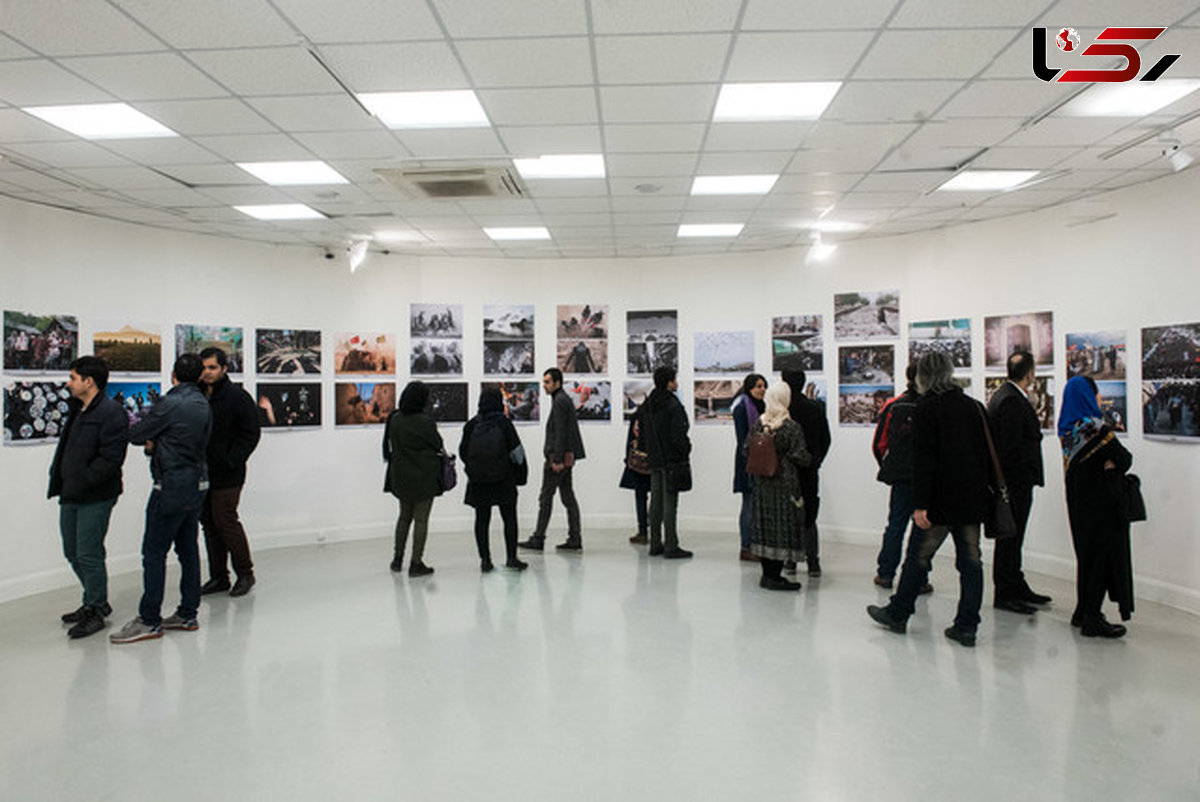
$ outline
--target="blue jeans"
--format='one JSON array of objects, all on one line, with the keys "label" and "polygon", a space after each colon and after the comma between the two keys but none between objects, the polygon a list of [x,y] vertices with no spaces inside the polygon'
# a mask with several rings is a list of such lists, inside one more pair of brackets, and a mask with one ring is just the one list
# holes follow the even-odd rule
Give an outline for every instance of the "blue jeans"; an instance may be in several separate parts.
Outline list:
[{"label": "blue jeans", "polygon": [[895,484],[891,486],[889,504],[888,521],[883,535],[882,546],[877,558],[877,575],[883,580],[892,580],[900,564],[903,547],[904,535],[914,509],[912,487],[908,484]]},{"label": "blue jeans", "polygon": [[889,611],[894,619],[905,620],[915,612],[915,601],[921,589],[927,582],[933,556],[949,534],[953,536],[956,552],[956,566],[960,580],[960,596],[954,624],[961,632],[974,633],[979,625],[984,581],[980,550],[980,524],[950,526],[936,525],[927,530],[922,530],[914,525],[897,591],[890,599]]},{"label": "blue jeans", "polygon": [[165,588],[167,554],[173,546],[180,563],[182,573],[180,587],[181,600],[176,612],[182,619],[196,618],[200,601],[201,572],[198,542],[198,519],[205,492],[197,490],[193,499],[181,505],[164,506],[162,490],[153,490],[146,507],[146,522],[142,548],[143,564],[143,593],[139,606],[139,616],[145,624],[153,626],[162,623],[161,609]]},{"label": "blue jeans", "polygon": [[739,526],[741,542],[741,548],[744,550],[749,550],[753,528],[753,490],[749,490],[741,492],[741,506],[739,516]]},{"label": "blue jeans", "polygon": [[105,539],[111,513],[117,498],[89,503],[61,503],[59,521],[64,555],[79,579],[83,588],[82,603],[87,606],[101,607],[107,603],[107,583]]}]

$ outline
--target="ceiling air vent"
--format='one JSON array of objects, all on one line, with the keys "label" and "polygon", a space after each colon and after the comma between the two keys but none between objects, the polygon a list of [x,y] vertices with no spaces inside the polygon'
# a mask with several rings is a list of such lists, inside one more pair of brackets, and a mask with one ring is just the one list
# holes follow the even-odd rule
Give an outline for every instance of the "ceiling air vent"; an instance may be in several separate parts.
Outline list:
[{"label": "ceiling air vent", "polygon": [[524,193],[519,182],[507,167],[476,167],[474,168],[435,169],[417,168],[378,168],[375,173],[414,200],[454,200],[466,198],[523,198]]}]

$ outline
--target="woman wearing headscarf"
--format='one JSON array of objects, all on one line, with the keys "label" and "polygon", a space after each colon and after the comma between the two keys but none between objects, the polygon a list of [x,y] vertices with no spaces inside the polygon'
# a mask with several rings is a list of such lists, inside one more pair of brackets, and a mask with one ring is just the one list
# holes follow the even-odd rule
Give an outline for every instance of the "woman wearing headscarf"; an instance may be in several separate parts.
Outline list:
[{"label": "woman wearing headscarf", "polygon": [[1058,432],[1063,451],[1067,502],[1072,538],[1077,560],[1077,603],[1071,622],[1086,637],[1120,638],[1127,631],[1123,625],[1108,623],[1101,610],[1106,593],[1118,606],[1122,620],[1129,620],[1134,608],[1129,524],[1121,510],[1120,502],[1125,474],[1132,465],[1132,456],[1117,440],[1113,431],[1104,423],[1097,386],[1090,377],[1076,376],[1065,385],[1058,425]]},{"label": "woman wearing headscarf", "polygon": [[524,483],[528,474],[524,451],[515,427],[504,414],[503,397],[499,388],[487,387],[481,391],[477,415],[465,424],[459,450],[468,479],[464,502],[475,509],[475,536],[482,572],[487,573],[493,570],[489,539],[492,506],[498,506],[503,524],[507,568],[519,571],[527,568],[527,564],[517,558],[517,486]]},{"label": "woman wearing headscarf", "polygon": [[777,459],[777,469],[773,477],[754,476],[752,511],[753,529],[749,551],[760,558],[762,569],[760,587],[770,590],[794,591],[800,589],[801,583],[783,579],[782,572],[784,561],[798,561],[804,558],[801,531],[804,514],[799,470],[811,464],[811,457],[806,448],[802,427],[788,416],[791,394],[787,383],[780,382],[767,390],[764,396],[764,411],[754,431],[771,435]]},{"label": "woman wearing headscarf", "polygon": [[408,573],[411,578],[433,573],[434,569],[424,564],[422,559],[428,531],[428,521],[434,497],[440,493],[441,456],[444,446],[435,423],[425,412],[429,399],[429,387],[421,381],[412,381],[403,389],[397,411],[388,418],[383,445],[384,457],[388,464],[385,488],[399,499],[400,510],[395,529],[394,556],[390,566],[392,571],[401,571],[410,525],[413,529],[413,551]]},{"label": "woman wearing headscarf", "polygon": [[767,379],[758,373],[751,373],[745,377],[742,387],[732,405],[732,411],[736,440],[733,492],[741,495],[741,504],[739,518],[740,544],[740,559],[744,561],[756,561],[757,557],[751,553],[750,546],[753,527],[753,478],[746,473],[746,459],[744,449],[746,437],[756,426],[765,408],[763,399],[767,389]]}]

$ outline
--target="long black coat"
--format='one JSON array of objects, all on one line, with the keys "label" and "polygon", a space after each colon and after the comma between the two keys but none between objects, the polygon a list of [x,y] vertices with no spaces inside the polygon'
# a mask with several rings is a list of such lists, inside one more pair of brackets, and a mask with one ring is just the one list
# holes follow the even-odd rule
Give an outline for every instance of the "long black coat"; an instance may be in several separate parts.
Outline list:
[{"label": "long black coat", "polygon": [[750,417],[748,405],[754,404],[758,413],[755,417],[755,423],[765,408],[763,402],[755,400],[747,394],[742,394],[734,401],[732,414],[736,439],[735,453],[733,491],[737,493],[754,492],[754,478],[746,473],[746,456],[743,449],[746,438],[753,427],[750,422]]},{"label": "long black coat", "polygon": [[831,446],[831,436],[826,409],[823,404],[804,395],[802,388],[800,392],[793,391],[792,402],[789,408],[789,416],[799,424],[803,430],[806,447],[811,457],[811,463],[799,471],[801,490],[805,503],[805,526],[811,526],[815,523],[819,507],[819,469]]},{"label": "long black coat", "polygon": [[383,448],[388,467],[385,489],[402,501],[416,502],[435,497],[440,492],[439,481],[444,444],[434,421],[423,412],[406,415],[398,411],[390,415],[386,427]]},{"label": "long black coat", "polygon": [[980,524],[987,518],[990,504],[991,462],[984,429],[986,414],[983,405],[964,394],[961,388],[954,387],[944,392],[924,395],[914,414],[913,469],[914,508],[926,510],[931,522],[937,525]]},{"label": "long black coat", "polygon": [[233,384],[226,376],[213,385],[208,398],[212,415],[212,430],[208,445],[207,454],[210,485],[212,489],[226,489],[243,486],[246,479],[246,463],[258,444],[261,432],[257,406],[253,398],[242,388]]},{"label": "long black coat", "polygon": [[988,412],[999,459],[1006,483],[1010,487],[1028,487],[1044,485],[1044,472],[1041,443],[1042,435],[1037,414],[1025,394],[1012,381],[1006,381],[995,393],[988,405]]},{"label": "long black coat", "polygon": [[655,388],[638,412],[641,438],[649,458],[650,468],[661,469],[686,462],[691,454],[691,444],[688,434],[689,424],[684,406],[671,391]]},{"label": "long black coat", "polygon": [[90,503],[117,498],[122,492],[122,467],[128,444],[128,416],[119,404],[100,392],[85,409],[74,397],[69,402],[71,411],[56,449],[51,466],[48,497],[59,496],[62,503]]},{"label": "long black coat", "polygon": [[[488,507],[516,501],[518,467],[509,456],[513,450],[522,445],[514,424],[501,412],[488,412],[477,415],[469,420],[464,427],[460,443],[459,454],[468,477],[464,503],[473,507]],[[468,459],[470,441],[474,432],[481,420],[495,418],[505,437],[506,453],[504,457],[509,467],[509,472],[503,480],[492,482],[485,482],[470,478],[472,469]],[[527,477],[528,466],[524,469]]]}]

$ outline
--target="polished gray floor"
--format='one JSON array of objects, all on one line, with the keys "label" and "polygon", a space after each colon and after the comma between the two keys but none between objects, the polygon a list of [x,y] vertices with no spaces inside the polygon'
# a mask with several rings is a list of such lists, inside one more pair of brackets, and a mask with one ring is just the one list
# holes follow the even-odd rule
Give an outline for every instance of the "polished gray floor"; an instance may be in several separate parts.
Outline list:
[{"label": "polished gray floor", "polygon": [[0,798],[7,800],[375,800],[673,800],[1200,799],[1200,621],[1189,614],[1143,602],[1122,642],[1087,641],[1069,627],[1071,585],[1037,577],[1058,603],[1031,619],[985,608],[978,648],[969,651],[942,638],[958,595],[951,560],[941,555],[933,577],[937,592],[921,602],[905,637],[886,632],[867,619],[863,606],[887,597],[871,585],[873,554],[863,547],[828,544],[824,575],[797,594],[768,593],[757,588],[757,567],[736,562],[732,536],[696,535],[693,562],[663,562],[625,543],[623,532],[591,532],[583,556],[535,555],[529,572],[480,575],[469,535],[434,535],[427,555],[437,574],[414,580],[388,573],[389,543],[379,541],[267,551],[258,555],[259,584],[247,598],[207,597],[199,631],[126,646],[109,645],[106,635],[134,614],[141,579],[131,574],[113,578],[113,628],[83,641],[69,642],[56,618],[78,601],[75,589],[65,589],[0,605]]}]

